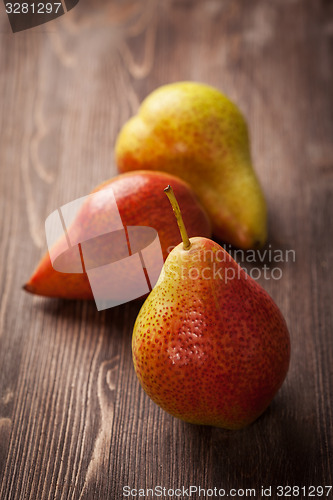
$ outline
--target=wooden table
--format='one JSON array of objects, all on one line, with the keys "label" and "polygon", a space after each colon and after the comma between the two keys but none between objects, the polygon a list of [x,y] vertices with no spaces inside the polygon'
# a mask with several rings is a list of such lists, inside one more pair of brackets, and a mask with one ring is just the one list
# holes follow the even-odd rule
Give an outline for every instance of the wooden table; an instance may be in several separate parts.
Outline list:
[{"label": "wooden table", "polygon": [[[249,3],[242,0],[82,1],[69,14],[40,27],[12,35],[2,4],[0,11],[0,85],[1,251],[0,424],[0,499],[122,499],[125,488],[183,487],[223,488],[232,496],[234,490],[256,488],[256,498],[264,498],[260,489],[272,486],[271,498],[280,498],[276,486],[296,485],[307,489],[293,498],[311,498],[308,486],[332,485],[333,459],[332,399],[333,349],[332,324],[332,205],[333,151],[332,88],[333,6],[330,0],[253,0]],[[246,117],[251,131],[253,159],[269,204],[269,243],[272,249],[294,249],[295,261],[281,263],[282,279],[258,279],[284,313],[292,336],[292,358],[287,380],[265,414],[249,428],[236,432],[190,425],[174,419],[150,401],[139,385],[131,361],[131,333],[140,303],[130,303],[98,313],[94,303],[48,299],[30,296],[20,289],[46,249],[44,220],[56,208],[90,192],[94,186],[117,173],[112,150],[121,125],[135,112],[144,96],[163,83],[187,79],[207,82],[221,89],[240,106]]]}]

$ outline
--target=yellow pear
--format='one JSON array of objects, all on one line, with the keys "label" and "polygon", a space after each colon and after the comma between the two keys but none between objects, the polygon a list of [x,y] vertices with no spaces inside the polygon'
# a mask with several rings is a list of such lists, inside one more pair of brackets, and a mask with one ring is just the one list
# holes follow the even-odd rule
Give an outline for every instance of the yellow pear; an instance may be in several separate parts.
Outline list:
[{"label": "yellow pear", "polygon": [[160,87],[149,95],[143,102],[137,115],[131,118],[122,128],[116,141],[116,161],[120,172],[145,169],[164,171],[182,178],[191,185],[211,219],[215,236],[224,241],[244,249],[262,246],[265,242],[267,236],[266,221],[267,217],[265,200],[251,162],[248,131],[244,118],[237,106],[218,90],[208,85],[192,82],[179,82]]}]

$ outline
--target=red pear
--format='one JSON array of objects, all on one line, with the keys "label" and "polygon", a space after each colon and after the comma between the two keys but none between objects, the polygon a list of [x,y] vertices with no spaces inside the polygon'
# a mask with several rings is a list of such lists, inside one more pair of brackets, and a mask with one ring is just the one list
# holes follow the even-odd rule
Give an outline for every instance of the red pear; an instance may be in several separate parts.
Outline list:
[{"label": "red pear", "polygon": [[[179,234],[176,221],[168,205],[168,201],[163,192],[164,186],[172,182],[182,208],[183,214],[190,236],[201,234],[210,237],[211,231],[209,219],[187,183],[174,176],[160,172],[137,171],[115,177],[99,185],[89,196],[85,197],[73,220],[67,227],[67,233],[58,231],[61,236],[39,263],[34,273],[23,288],[34,294],[52,297],[75,299],[93,299],[94,297],[86,270],[98,267],[125,257],[126,251],[121,243],[126,232],[127,243],[129,231],[135,232],[135,226],[147,226],[154,230],[147,229],[136,238],[133,253],[145,247],[152,239],[152,232],[157,231],[163,254],[163,261],[178,242]],[[126,269],[126,278],[130,278],[135,282],[134,270],[130,265]],[[62,222],[66,228],[66,206],[61,208],[63,217]],[[110,281],[105,279],[104,288],[110,287]],[[99,278],[103,281],[103,272]]]}]

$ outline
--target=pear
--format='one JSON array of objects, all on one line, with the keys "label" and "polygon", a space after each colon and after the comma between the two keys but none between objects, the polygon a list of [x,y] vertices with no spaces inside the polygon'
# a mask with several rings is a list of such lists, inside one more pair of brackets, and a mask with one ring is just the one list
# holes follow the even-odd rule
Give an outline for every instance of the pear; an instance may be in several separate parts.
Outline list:
[{"label": "pear", "polygon": [[[168,182],[174,183],[176,192],[179,198],[190,233],[194,236],[198,231],[211,237],[211,225],[208,217],[189,185],[182,180],[163,172],[139,171],[120,175],[108,180],[96,187],[83,203],[68,230],[68,236],[64,234],[42,258],[24,288],[28,292],[42,296],[72,299],[94,299],[87,273],[83,271],[77,244],[68,249],[67,240],[84,243],[83,254],[85,269],[94,269],[125,257],[122,242],[122,231],[119,231],[119,224],[123,227],[147,226],[157,231],[163,255],[164,261],[170,250],[178,244],[179,234],[177,224],[170,210],[168,201],[162,190]],[[109,276],[101,272],[96,285],[106,297],[110,288]],[[49,254],[59,256],[52,266]],[[137,239],[137,246],[141,249],[145,247],[145,241],[141,242]],[[125,273],[127,277],[134,272],[133,266]],[[162,265],[156,271],[158,277]],[[132,275],[132,282],[136,282],[136,277]],[[118,207],[115,211],[114,199]],[[93,194],[100,194],[96,198]]]},{"label": "pear", "polygon": [[213,225],[213,232],[217,238],[244,249],[262,246],[267,239],[266,204],[262,191],[252,166],[247,125],[239,109],[224,95],[216,89],[208,85],[192,82],[179,82],[160,87],[149,95],[143,102],[137,115],[131,118],[123,127],[118,136],[115,149],[116,161],[120,172],[142,169],[165,171],[180,177],[191,185],[209,216]]},{"label": "pear", "polygon": [[290,340],[286,323],[276,304],[261,286],[245,273],[224,249],[216,243],[204,237],[188,238],[177,203],[169,186],[166,191],[173,205],[181,231],[183,242],[173,249],[166,260],[157,283],[141,308],[134,327],[132,343],[133,360],[136,373],[142,386],[151,399],[172,415],[190,423],[215,426],[230,429],[240,429],[252,423],[263,413],[282,384],[288,371],[290,355]]}]

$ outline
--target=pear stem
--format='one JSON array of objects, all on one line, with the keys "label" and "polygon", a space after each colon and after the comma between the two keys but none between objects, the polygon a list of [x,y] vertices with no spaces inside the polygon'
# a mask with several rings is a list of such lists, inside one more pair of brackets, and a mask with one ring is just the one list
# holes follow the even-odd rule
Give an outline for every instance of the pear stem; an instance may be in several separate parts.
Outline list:
[{"label": "pear stem", "polygon": [[188,235],[183,220],[180,209],[173,190],[171,186],[169,184],[164,190],[171,204],[173,211],[175,215],[180,232],[183,242],[183,246],[184,250],[189,250],[191,246],[191,243],[188,237]]}]

